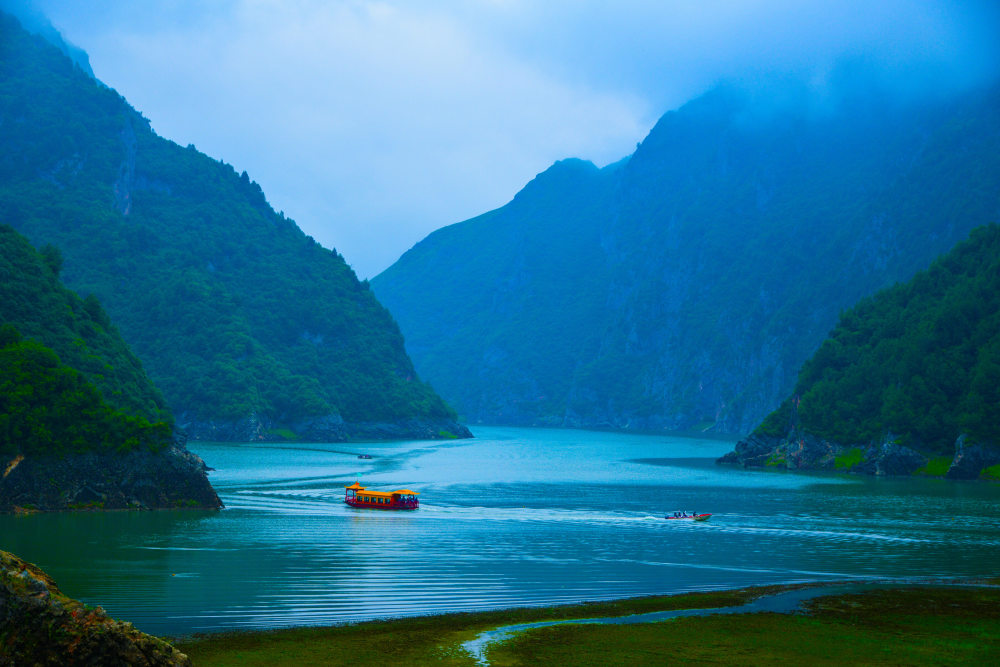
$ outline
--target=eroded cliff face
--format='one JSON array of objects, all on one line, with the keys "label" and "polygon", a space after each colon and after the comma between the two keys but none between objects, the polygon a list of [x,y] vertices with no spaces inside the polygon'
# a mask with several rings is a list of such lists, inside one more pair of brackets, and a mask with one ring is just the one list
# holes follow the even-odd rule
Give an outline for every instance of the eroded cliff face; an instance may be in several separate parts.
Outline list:
[{"label": "eroded cliff face", "polygon": [[0,482],[0,512],[25,511],[198,508],[219,509],[223,505],[207,478],[207,468],[202,459],[178,443],[160,452],[134,451],[127,454],[91,453],[58,457],[19,457],[3,462],[4,472]]},{"label": "eroded cliff face", "polygon": [[38,567],[4,551],[0,551],[0,666],[41,665],[119,665],[142,666],[190,666],[189,658],[164,641],[136,630],[131,624],[110,618],[100,607],[90,608],[62,593],[51,578]]}]

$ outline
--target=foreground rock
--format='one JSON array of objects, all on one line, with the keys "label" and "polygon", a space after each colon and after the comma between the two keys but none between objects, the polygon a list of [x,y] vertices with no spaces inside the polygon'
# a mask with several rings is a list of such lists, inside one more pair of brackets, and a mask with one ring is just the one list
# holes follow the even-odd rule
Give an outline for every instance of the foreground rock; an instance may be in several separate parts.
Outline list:
[{"label": "foreground rock", "polygon": [[49,576],[35,566],[9,553],[0,551],[0,666],[31,665],[126,665],[138,666],[190,665],[189,658],[166,642],[138,631],[129,623],[112,619],[99,607],[94,609],[64,595]]},{"label": "foreground rock", "polygon": [[90,453],[59,457],[19,457],[3,462],[3,476],[0,480],[0,512],[24,510],[111,509],[222,508],[222,503],[206,477],[207,468],[202,459],[178,443],[161,452],[135,451],[126,454]]}]

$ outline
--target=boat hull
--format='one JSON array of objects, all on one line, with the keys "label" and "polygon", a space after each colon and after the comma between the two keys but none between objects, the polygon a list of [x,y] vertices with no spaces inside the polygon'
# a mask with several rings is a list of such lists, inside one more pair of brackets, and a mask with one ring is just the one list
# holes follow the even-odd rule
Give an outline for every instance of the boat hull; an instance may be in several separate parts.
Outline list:
[{"label": "boat hull", "polygon": [[712,516],[711,513],[706,513],[702,514],[688,516],[665,516],[664,518],[668,520],[677,520],[700,521],[706,521]]},{"label": "boat hull", "polygon": [[414,501],[410,503],[406,503],[400,502],[396,503],[382,504],[365,502],[351,499],[345,499],[345,503],[352,508],[363,509],[390,510],[408,511],[418,509],[420,501]]}]

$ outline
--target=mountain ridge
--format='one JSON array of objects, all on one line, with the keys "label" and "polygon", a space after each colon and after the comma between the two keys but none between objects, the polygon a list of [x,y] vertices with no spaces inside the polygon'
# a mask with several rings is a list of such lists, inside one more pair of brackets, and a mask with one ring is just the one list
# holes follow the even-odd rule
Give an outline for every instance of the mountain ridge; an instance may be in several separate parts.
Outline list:
[{"label": "mountain ridge", "polygon": [[63,279],[72,289],[97,296],[170,404],[178,424],[193,438],[344,440],[387,437],[449,437],[470,435],[432,388],[417,377],[392,317],[336,251],[326,250],[269,205],[259,185],[226,164],[157,136],[147,120],[114,91],[93,80],[42,39],[25,33],[13,18],[0,13],[0,138],[7,149],[0,159],[0,218],[39,245],[57,245],[64,257]]},{"label": "mountain ridge", "polygon": [[[418,369],[471,422],[630,429],[649,431],[704,429],[737,434],[747,432],[788,394],[796,371],[835,323],[839,312],[879,288],[907,278],[1000,211],[998,87],[994,85],[945,99],[932,97],[889,104],[882,95],[847,89],[825,108],[809,106],[807,91],[789,95],[790,102],[760,111],[751,95],[725,85],[663,116],[633,154],[602,175],[600,186],[579,173],[550,188],[541,174],[505,206],[428,236],[372,281],[372,287],[398,320]],[[540,248],[527,248],[510,230],[531,230]],[[511,302],[510,284],[523,291]]]}]

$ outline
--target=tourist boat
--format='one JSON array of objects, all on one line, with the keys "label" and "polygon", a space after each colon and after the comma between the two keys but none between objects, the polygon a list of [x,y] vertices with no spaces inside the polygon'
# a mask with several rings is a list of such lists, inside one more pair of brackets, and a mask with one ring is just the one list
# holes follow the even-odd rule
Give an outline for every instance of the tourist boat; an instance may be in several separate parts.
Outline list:
[{"label": "tourist boat", "polygon": [[416,510],[420,504],[417,498],[418,493],[407,489],[403,489],[389,492],[375,491],[368,490],[357,482],[346,488],[345,503],[352,507],[389,510]]},{"label": "tourist boat", "polygon": [[699,514],[692,512],[677,511],[670,515],[665,516],[665,519],[672,520],[684,520],[703,521],[707,521],[711,515],[711,513],[703,513]]}]

